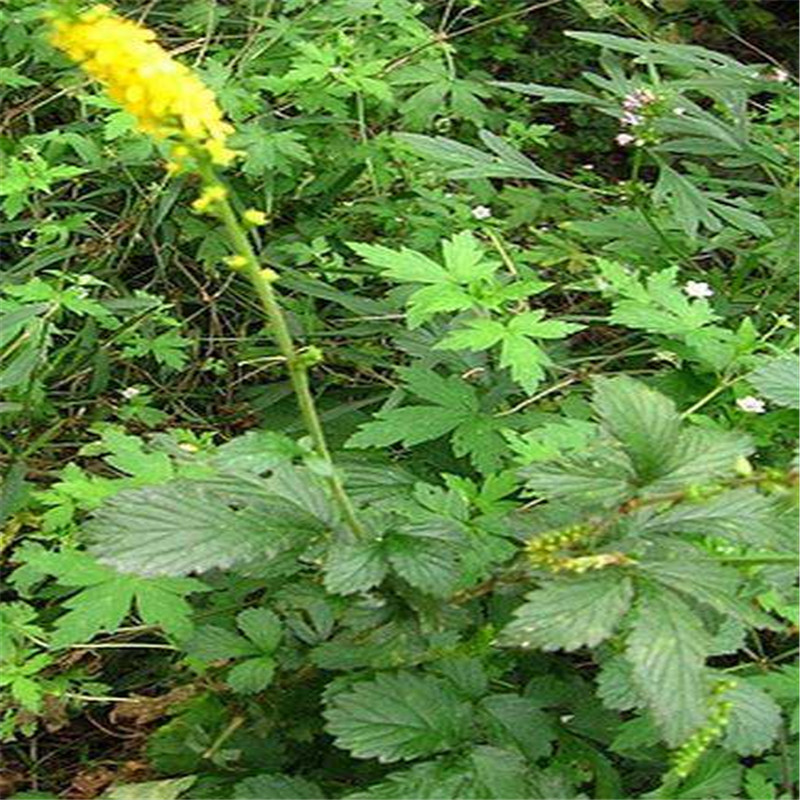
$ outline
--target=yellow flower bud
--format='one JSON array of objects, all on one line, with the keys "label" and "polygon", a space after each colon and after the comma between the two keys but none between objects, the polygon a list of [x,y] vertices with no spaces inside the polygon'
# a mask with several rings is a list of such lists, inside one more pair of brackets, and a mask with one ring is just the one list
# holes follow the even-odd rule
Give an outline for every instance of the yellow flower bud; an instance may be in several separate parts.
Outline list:
[{"label": "yellow flower bud", "polygon": [[227,190],[220,184],[214,184],[204,187],[200,195],[192,204],[192,209],[199,213],[203,213],[216,203],[225,199],[227,195]]},{"label": "yellow flower bud", "polygon": [[243,214],[243,219],[248,223],[254,226],[258,226],[265,225],[269,219],[265,212],[252,208],[246,210]]},{"label": "yellow flower bud", "polygon": [[237,254],[225,258],[224,261],[230,268],[235,269],[240,269],[244,268],[248,264],[247,260],[244,256]]}]

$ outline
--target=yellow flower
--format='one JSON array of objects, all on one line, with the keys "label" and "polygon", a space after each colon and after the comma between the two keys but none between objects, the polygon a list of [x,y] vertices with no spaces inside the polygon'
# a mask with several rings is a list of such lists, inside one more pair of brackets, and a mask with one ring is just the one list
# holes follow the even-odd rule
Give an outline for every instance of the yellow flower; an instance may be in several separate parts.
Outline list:
[{"label": "yellow flower", "polygon": [[238,254],[232,255],[225,258],[224,261],[226,265],[235,270],[241,269],[247,266],[247,259],[243,255]]},{"label": "yellow flower", "polygon": [[254,226],[258,226],[265,225],[268,220],[267,214],[265,212],[252,208],[244,211],[243,218],[246,222]]},{"label": "yellow flower", "polygon": [[[238,154],[227,147],[226,141],[233,128],[224,119],[213,94],[189,68],[173,59],[155,40],[155,32],[118,16],[108,6],[98,5],[73,18],[62,17],[54,19],[51,35],[52,43],[80,65],[92,77],[101,83],[110,97],[135,116],[140,130],[160,138],[179,137],[203,147],[209,154],[214,163],[226,165]],[[185,155],[179,155],[173,160],[177,165]]]},{"label": "yellow flower", "polygon": [[227,190],[220,184],[209,185],[204,187],[199,197],[192,202],[192,207],[196,212],[201,213],[205,212],[213,205],[217,202],[224,200],[227,195]]}]

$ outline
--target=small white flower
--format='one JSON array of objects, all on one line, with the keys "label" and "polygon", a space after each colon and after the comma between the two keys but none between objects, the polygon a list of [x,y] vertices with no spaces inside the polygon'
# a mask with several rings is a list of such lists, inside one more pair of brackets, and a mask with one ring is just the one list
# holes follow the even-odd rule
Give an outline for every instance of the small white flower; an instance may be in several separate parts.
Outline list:
[{"label": "small white flower", "polygon": [[592,171],[595,169],[595,165],[590,163],[589,163],[582,165],[583,170]]},{"label": "small white flower", "polygon": [[683,290],[689,297],[696,298],[708,298],[714,295],[713,289],[705,282],[701,282],[690,280],[684,285]]},{"label": "small white flower", "polygon": [[673,109],[673,113],[678,116],[683,116],[687,113],[685,108],[681,107],[677,107]]},{"label": "small white flower", "polygon": [[630,134],[626,133],[619,133],[615,138],[616,143],[621,146],[626,146],[635,141],[635,137]]},{"label": "small white flower", "polygon": [[777,82],[781,83],[785,83],[789,81],[790,77],[789,73],[785,70],[781,68],[777,68],[772,71],[768,77],[768,79]]},{"label": "small white flower", "polygon": [[746,396],[736,400],[736,404],[743,412],[760,414],[766,412],[766,407],[765,402],[754,396]]},{"label": "small white flower", "polygon": [[478,220],[483,220],[488,218],[492,216],[492,211],[488,206],[478,205],[471,210],[472,217]]},{"label": "small white flower", "polygon": [[130,400],[136,397],[141,394],[141,390],[136,387],[128,387],[120,391],[121,396],[126,400]]}]

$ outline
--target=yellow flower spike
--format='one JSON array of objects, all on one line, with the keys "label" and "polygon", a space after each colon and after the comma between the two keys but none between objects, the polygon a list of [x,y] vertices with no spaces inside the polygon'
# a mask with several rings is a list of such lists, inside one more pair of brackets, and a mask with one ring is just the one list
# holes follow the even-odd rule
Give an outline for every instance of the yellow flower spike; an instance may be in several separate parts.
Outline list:
[{"label": "yellow flower spike", "polygon": [[199,197],[192,202],[192,209],[199,213],[207,212],[214,204],[225,199],[227,195],[227,190],[220,184],[215,184],[204,187]]},{"label": "yellow flower spike", "polygon": [[267,281],[271,283],[277,281],[279,277],[278,273],[273,270],[269,268],[263,268],[261,271],[261,276]]},{"label": "yellow flower spike", "polygon": [[[118,16],[106,5],[97,5],[75,17],[56,16],[51,25],[51,42],[85,70],[93,78],[102,84],[107,94],[136,117],[138,129],[159,138],[182,137],[195,143],[207,152],[213,162],[225,166],[238,154],[227,147],[227,138],[234,129],[224,118],[213,94],[188,67],[174,60],[170,54],[156,42],[154,32],[134,22]],[[173,163],[179,163],[184,156],[173,155]]]},{"label": "yellow flower spike", "polygon": [[260,226],[265,225],[268,221],[268,215],[264,212],[253,208],[245,210],[243,214],[243,219],[252,226]]}]

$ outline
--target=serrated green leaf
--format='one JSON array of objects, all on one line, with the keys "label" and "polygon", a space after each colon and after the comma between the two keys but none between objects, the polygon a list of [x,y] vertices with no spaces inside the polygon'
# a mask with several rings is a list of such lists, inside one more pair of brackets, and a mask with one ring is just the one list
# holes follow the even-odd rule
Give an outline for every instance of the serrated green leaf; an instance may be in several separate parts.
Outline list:
[{"label": "serrated green leaf", "polygon": [[506,334],[506,329],[500,322],[489,319],[467,320],[462,327],[451,331],[439,342],[433,348],[440,349],[482,351],[501,341]]},{"label": "serrated green leaf", "polygon": [[379,784],[371,786],[366,790],[345,796],[347,800],[444,800],[507,800],[517,798],[563,796],[559,794],[533,792],[528,781],[529,774],[523,761],[517,754],[496,747],[478,746],[470,754],[456,760],[449,758],[417,764],[408,769],[392,773]]},{"label": "serrated green leaf", "polygon": [[532,699],[512,694],[496,694],[483,698],[479,707],[483,713],[490,730],[489,740],[491,744],[518,750],[530,763],[550,755],[555,734],[548,715],[538,708]]},{"label": "serrated green leaf", "polygon": [[744,678],[736,678],[736,688],[726,690],[721,699],[732,703],[728,722],[722,742],[722,746],[742,756],[752,756],[759,755],[772,746],[778,735],[781,724],[781,710],[777,703],[764,691]]},{"label": "serrated green leaf", "polygon": [[230,630],[216,626],[206,625],[197,629],[194,635],[186,644],[187,653],[192,657],[207,662],[254,656],[258,654],[258,648],[244,637]]},{"label": "serrated green leaf", "polygon": [[738,615],[743,613],[742,604],[737,599],[737,591],[741,581],[739,574],[735,569],[724,566],[704,556],[702,552],[692,547],[678,549],[667,554],[664,559],[641,561],[638,566],[639,570],[661,584],[671,589],[687,595],[723,613]]},{"label": "serrated green leaf", "polygon": [[336,739],[337,746],[344,748],[357,758],[376,758],[382,763],[412,759],[453,749],[470,737],[470,707],[461,702],[453,690],[441,680],[408,672],[400,672],[395,674],[380,674],[373,680],[357,684],[352,690],[337,694],[333,697],[325,714],[328,721],[327,729]]},{"label": "serrated green leaf", "polygon": [[22,706],[22,708],[37,715],[41,710],[42,702],[44,694],[44,687],[40,686],[34,679],[23,675],[19,675],[11,681],[10,688],[10,693],[14,700]]},{"label": "serrated green leaf", "polygon": [[213,464],[223,470],[241,470],[260,474],[280,464],[289,462],[295,457],[302,454],[301,448],[289,437],[272,431],[250,431],[225,443],[218,448],[213,457]]},{"label": "serrated green leaf", "polygon": [[667,743],[674,748],[705,723],[707,716],[708,687],[704,670],[705,659],[710,647],[709,637],[698,617],[674,594],[666,590],[645,593],[638,601],[632,631],[627,641],[625,656],[633,667],[634,679],[638,689],[649,705]]},{"label": "serrated green leaf", "polygon": [[705,482],[715,478],[733,477],[736,473],[741,460],[754,452],[754,447],[748,437],[733,432],[705,430],[696,426],[687,426],[681,431],[669,461],[665,461],[665,473],[647,488],[650,493],[659,494],[683,489],[690,485]]},{"label": "serrated green leaf", "polygon": [[264,654],[271,654],[277,648],[283,633],[282,623],[275,613],[266,608],[250,608],[242,611],[236,617],[237,626],[244,635]]},{"label": "serrated green leaf", "polygon": [[613,378],[596,378],[593,403],[602,423],[619,442],[631,460],[639,480],[643,483],[650,482],[664,473],[664,464],[669,463],[681,426],[681,419],[672,401],[662,394],[651,389],[644,384],[627,376]]},{"label": "serrated green leaf", "polygon": [[463,420],[463,415],[441,406],[407,406],[378,412],[373,420],[360,426],[359,430],[348,439],[345,447],[352,448],[383,447],[401,442],[404,446],[409,447],[427,441],[437,439],[453,430]]},{"label": "serrated green leaf", "polygon": [[603,662],[596,679],[598,688],[597,695],[606,708],[623,711],[633,710],[643,704],[641,693],[637,690],[633,677],[633,667],[623,656],[617,655]]},{"label": "serrated green leaf", "polygon": [[774,545],[780,548],[780,523],[773,501],[751,488],[744,488],[722,493],[704,502],[692,503],[682,503],[660,514],[655,515],[642,524],[642,532],[677,533],[681,532],[720,536],[730,539],[739,544],[751,543],[757,546]]},{"label": "serrated green leaf", "polygon": [[676,791],[673,796],[678,800],[709,800],[709,798],[718,798],[724,800],[738,796],[741,783],[743,767],[734,757],[718,749],[710,751],[700,758],[692,772]]},{"label": "serrated green leaf", "polygon": [[149,781],[131,784],[114,785],[102,795],[108,800],[152,800],[156,797],[160,800],[176,800],[198,780],[195,774],[182,777],[155,781]]},{"label": "serrated green leaf", "polygon": [[746,379],[767,399],[779,405],[795,409],[800,408],[800,364],[796,356],[782,356],[770,360],[749,374]]},{"label": "serrated green leaf", "polygon": [[504,425],[502,419],[486,413],[477,413],[464,419],[452,433],[451,442],[454,454],[459,457],[468,456],[473,466],[483,474],[491,474],[502,468],[507,449],[500,431]]},{"label": "serrated green leaf", "polygon": [[450,595],[459,576],[459,572],[456,551],[450,544],[430,538],[399,534],[395,533],[387,539],[386,548],[387,557],[396,573],[414,587],[433,595],[443,597]]},{"label": "serrated green leaf", "polygon": [[527,480],[526,487],[531,494],[552,499],[566,499],[579,506],[595,506],[614,507],[630,497],[632,492],[633,468],[627,456],[606,444],[596,442],[589,445],[581,452],[563,456],[557,461],[536,463],[520,471]]},{"label": "serrated green leaf", "polygon": [[444,312],[464,311],[473,307],[476,303],[472,296],[462,288],[450,283],[444,283],[418,289],[409,298],[407,304],[408,308],[407,319],[409,328],[414,329],[433,317],[437,314]]},{"label": "serrated green leaf", "polygon": [[513,379],[529,394],[533,393],[545,375],[543,367],[551,363],[546,353],[534,342],[524,335],[507,332],[503,340],[500,357],[500,367],[509,368]]},{"label": "serrated green leaf", "polygon": [[277,774],[254,775],[235,784],[233,797],[237,800],[289,800],[321,800],[325,796],[317,785],[303,778]]},{"label": "serrated green leaf", "polygon": [[486,260],[484,249],[471,231],[464,231],[442,242],[442,252],[446,268],[451,278],[460,284],[466,285],[474,281],[488,278],[496,271],[498,264],[494,261]]},{"label": "serrated green leaf", "polygon": [[583,328],[584,326],[553,319],[543,319],[545,311],[541,310],[527,312],[514,316],[509,324],[509,331],[536,338],[545,339],[554,339],[563,338]]},{"label": "serrated green leaf", "polygon": [[611,635],[629,608],[633,593],[631,580],[613,569],[596,574],[588,574],[575,579],[552,582],[526,595],[526,603],[515,611],[515,619],[501,633],[501,642],[505,645],[538,648],[549,650],[574,650],[584,646],[593,647]]},{"label": "serrated green leaf", "polygon": [[396,371],[403,379],[408,390],[420,398],[435,404],[460,411],[471,412],[477,410],[477,404],[475,390],[467,381],[458,376],[452,376],[444,377],[435,371],[418,366],[406,368],[400,368]]},{"label": "serrated green leaf", "polygon": [[62,585],[82,588],[63,603],[69,611],[57,619],[51,642],[56,648],[88,640],[100,632],[113,632],[129,614],[133,601],[144,623],[162,627],[164,631],[178,638],[184,638],[190,634],[193,627],[190,619],[193,609],[183,597],[193,592],[206,591],[207,587],[199,581],[192,579],[162,577],[146,578],[120,573],[99,563],[89,553],[73,550],[50,551],[29,549],[25,566],[56,577]]},{"label": "serrated green leaf", "polygon": [[438,263],[418,252],[407,248],[396,250],[380,245],[351,242],[349,246],[360,256],[369,263],[380,268],[383,276],[402,282],[439,284],[447,281],[448,275],[445,269]]},{"label": "serrated green leaf", "polygon": [[264,690],[271,682],[274,676],[276,665],[274,659],[268,656],[262,656],[254,658],[249,658],[233,666],[228,672],[226,682],[234,692],[241,694],[253,694]]},{"label": "serrated green leaf", "polygon": [[388,567],[381,542],[373,542],[338,543],[332,546],[325,563],[324,572],[325,586],[331,593],[347,595],[365,591],[381,583],[386,574]]},{"label": "serrated green leaf", "polygon": [[226,567],[256,558],[268,558],[283,549],[289,536],[304,530],[307,535],[320,529],[319,522],[289,501],[261,490],[247,503],[248,487],[240,481],[241,494],[235,499],[226,495],[226,485],[179,480],[168,484],[125,491],[106,501],[105,505],[95,512],[86,529],[94,543],[92,549],[100,561],[122,571],[148,575],[177,575]]}]

